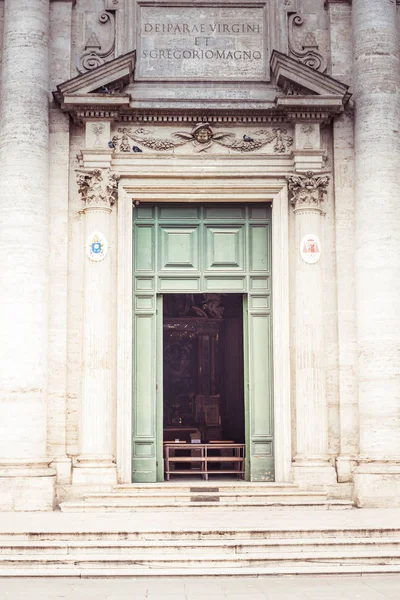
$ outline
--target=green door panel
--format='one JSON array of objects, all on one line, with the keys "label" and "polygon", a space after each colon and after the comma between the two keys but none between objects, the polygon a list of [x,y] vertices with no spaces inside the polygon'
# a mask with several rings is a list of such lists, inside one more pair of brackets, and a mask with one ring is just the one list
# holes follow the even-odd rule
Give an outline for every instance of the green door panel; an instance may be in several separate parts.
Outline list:
[{"label": "green door panel", "polygon": [[245,271],[245,267],[244,258],[245,254],[244,235],[244,226],[231,227],[227,226],[223,227],[207,226],[205,240],[206,254],[204,268],[207,272],[208,270]]},{"label": "green door panel", "polygon": [[199,271],[199,227],[186,227],[182,226],[178,227],[164,226],[160,226],[159,230],[160,242],[159,246],[160,250],[159,263],[158,269],[161,274],[164,271],[172,270]]},{"label": "green door panel", "polygon": [[141,225],[136,227],[135,235],[136,237],[136,246],[134,256],[134,267],[137,274],[144,272],[153,272],[155,268],[155,259],[153,250],[155,242],[155,231],[154,226],[148,225]]},{"label": "green door panel", "polygon": [[270,481],[274,479],[273,434],[272,332],[271,327],[271,210],[270,205],[198,205],[194,204],[158,205],[143,204],[134,209],[134,264],[133,399],[133,448],[132,469],[134,482],[163,481],[162,435],[163,419],[162,367],[163,363],[162,332],[162,293],[240,293],[244,295],[245,404],[246,436],[246,478],[256,481]]},{"label": "green door panel", "polygon": [[270,358],[272,348],[271,339],[271,318],[269,314],[253,313],[249,309],[248,320],[248,338],[249,392],[248,396],[249,406],[248,415],[249,419],[250,451],[250,480],[255,481],[274,481],[273,436],[272,367]]},{"label": "green door panel", "polygon": [[156,465],[156,441],[155,430],[156,408],[156,363],[155,359],[156,337],[156,317],[155,312],[149,314],[136,312],[134,319],[133,377],[133,386],[135,397],[138,401],[133,403],[133,482],[153,482]]}]

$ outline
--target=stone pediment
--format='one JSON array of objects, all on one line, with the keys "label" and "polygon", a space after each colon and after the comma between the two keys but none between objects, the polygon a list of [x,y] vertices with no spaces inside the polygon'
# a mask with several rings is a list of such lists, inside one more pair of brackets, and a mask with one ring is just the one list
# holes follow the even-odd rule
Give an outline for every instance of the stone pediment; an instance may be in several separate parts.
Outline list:
[{"label": "stone pediment", "polygon": [[69,112],[74,118],[78,118],[81,112],[87,110],[118,112],[123,107],[129,106],[130,95],[123,90],[133,80],[136,57],[136,52],[132,51],[98,67],[86,73],[80,75],[57,86],[57,91],[53,93],[56,100],[64,111]]},{"label": "stone pediment", "polygon": [[183,87],[183,96],[176,84],[169,86],[143,82],[137,83],[134,76],[135,70],[136,52],[133,51],[59,85],[54,96],[64,112],[68,112],[76,122],[96,118],[129,122],[151,119],[152,121],[179,120],[184,116],[190,121],[196,121],[194,114],[201,110],[210,122],[213,116],[217,119],[241,121],[283,121],[298,119],[300,111],[306,120],[328,121],[342,110],[349,98],[348,86],[278,51],[272,51],[270,65],[273,82],[257,83],[254,94],[249,85],[243,86],[243,82],[230,82],[224,86],[209,85],[195,86],[205,97],[188,94],[189,84]]},{"label": "stone pediment", "polygon": [[316,106],[320,105],[332,110],[336,106],[338,110],[342,109],[348,101],[351,95],[348,91],[349,87],[341,82],[302,63],[284,54],[274,50],[270,60],[271,72],[276,86],[285,92],[285,97],[277,97],[277,105],[282,106],[293,107]]}]

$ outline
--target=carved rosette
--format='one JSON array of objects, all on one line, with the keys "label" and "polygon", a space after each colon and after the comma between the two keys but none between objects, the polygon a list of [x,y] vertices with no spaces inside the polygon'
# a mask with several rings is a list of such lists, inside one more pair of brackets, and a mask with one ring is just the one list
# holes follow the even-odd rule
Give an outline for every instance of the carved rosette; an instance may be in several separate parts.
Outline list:
[{"label": "carved rosette", "polygon": [[304,210],[313,210],[322,211],[322,203],[327,192],[327,188],[329,181],[329,176],[325,175],[317,175],[310,171],[309,171],[304,174],[294,174],[287,176],[289,192],[289,198],[291,203],[294,207],[294,211]]},{"label": "carved rosette", "polygon": [[118,192],[118,185],[119,175],[107,169],[98,169],[88,172],[77,172],[78,191],[86,205],[86,209],[90,208],[111,210],[111,208],[117,200]]}]

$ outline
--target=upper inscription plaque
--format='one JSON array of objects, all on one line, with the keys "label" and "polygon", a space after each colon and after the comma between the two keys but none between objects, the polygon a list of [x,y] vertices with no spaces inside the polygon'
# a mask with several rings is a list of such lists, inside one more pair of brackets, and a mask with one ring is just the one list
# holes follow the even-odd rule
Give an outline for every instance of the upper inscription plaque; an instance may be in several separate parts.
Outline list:
[{"label": "upper inscription plaque", "polygon": [[165,2],[147,4],[145,1],[138,3],[138,59],[136,79],[177,80],[242,80],[253,81],[266,79],[268,46],[266,2],[254,1],[246,5],[245,1],[238,5],[231,4],[225,5],[221,2],[202,4],[195,6],[191,3]]}]

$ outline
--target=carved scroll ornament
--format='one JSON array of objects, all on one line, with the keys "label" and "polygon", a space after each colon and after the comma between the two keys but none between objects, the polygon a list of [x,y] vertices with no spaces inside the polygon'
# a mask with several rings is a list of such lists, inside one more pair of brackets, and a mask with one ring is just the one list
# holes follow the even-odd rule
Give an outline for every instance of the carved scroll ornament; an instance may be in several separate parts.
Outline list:
[{"label": "carved scroll ornament", "polygon": [[304,174],[292,174],[287,177],[290,196],[289,195],[290,201],[296,210],[303,208],[306,209],[320,209],[326,193],[329,180],[329,176],[325,175],[317,175],[310,171],[309,171]]},{"label": "carved scroll ornament", "polygon": [[301,45],[296,41],[294,33],[294,26],[301,27],[304,23],[304,19],[301,15],[294,13],[289,17],[288,30],[289,54],[304,64],[322,73],[326,72],[327,66],[327,61],[321,52],[318,51],[319,47],[318,43],[316,41],[315,34],[311,32],[307,32]]},{"label": "carved scroll ornament", "polygon": [[99,22],[102,24],[110,23],[111,27],[111,41],[105,49],[97,38],[96,34],[92,32],[85,44],[85,52],[78,58],[77,68],[80,73],[84,73],[92,70],[106,62],[105,59],[112,55],[115,49],[115,38],[116,34],[115,25],[115,17],[112,11],[103,11],[99,17]]},{"label": "carved scroll ornament", "polygon": [[109,170],[101,169],[97,169],[90,172],[77,172],[78,191],[81,196],[81,199],[85,202],[87,207],[109,208],[116,202],[118,193],[118,185],[119,175]]}]

